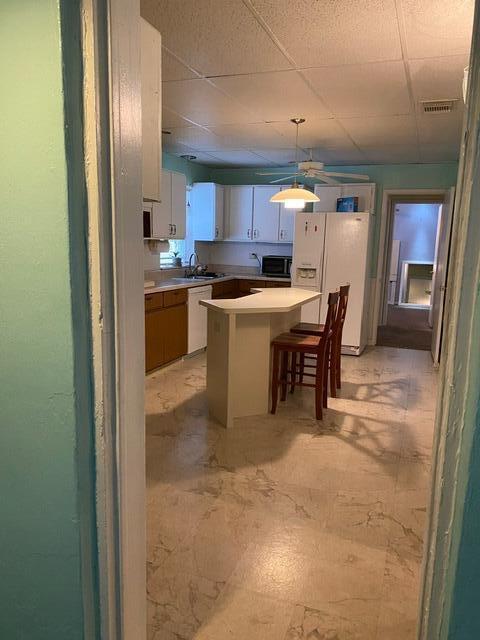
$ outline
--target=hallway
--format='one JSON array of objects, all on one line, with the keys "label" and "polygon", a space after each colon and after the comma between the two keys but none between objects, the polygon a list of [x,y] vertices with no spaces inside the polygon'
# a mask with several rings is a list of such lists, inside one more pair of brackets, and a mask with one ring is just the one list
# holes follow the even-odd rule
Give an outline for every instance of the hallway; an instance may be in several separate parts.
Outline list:
[{"label": "hallway", "polygon": [[371,349],[359,358],[343,357],[343,397],[330,401],[323,423],[314,421],[311,389],[299,389],[281,405],[277,414],[245,419],[230,432],[208,419],[205,395],[205,357],[198,356],[146,377],[147,472],[148,640],[301,640],[321,638],[344,640],[414,640],[428,490],[435,403],[436,378],[428,352],[383,347]]},{"label": "hallway", "polygon": [[396,305],[388,305],[387,324],[378,326],[377,341],[377,346],[394,347],[430,351],[432,342],[432,330],[428,324],[429,309],[410,308]]}]

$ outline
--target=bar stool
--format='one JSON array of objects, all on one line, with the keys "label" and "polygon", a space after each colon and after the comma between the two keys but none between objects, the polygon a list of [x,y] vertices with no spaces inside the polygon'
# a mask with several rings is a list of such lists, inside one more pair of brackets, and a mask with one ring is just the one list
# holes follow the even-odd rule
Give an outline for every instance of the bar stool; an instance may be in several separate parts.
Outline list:
[{"label": "bar stool", "polygon": [[[340,287],[338,304],[336,316],[332,328],[333,333],[331,341],[331,349],[329,355],[330,383],[330,393],[332,397],[336,397],[336,389],[341,389],[341,351],[343,328],[345,320],[348,303],[350,284]],[[291,329],[292,334],[321,336],[324,330],[324,324],[300,322]],[[305,356],[300,355],[300,378],[304,373],[304,367],[313,368],[316,366],[305,364]]]},{"label": "bar stool", "polygon": [[[331,345],[333,323],[336,315],[339,296],[338,292],[329,293],[327,316],[321,336],[295,334],[290,332],[281,334],[272,340],[273,354],[272,379],[271,388],[272,400],[271,413],[275,414],[277,405],[279,385],[281,388],[281,400],[285,400],[290,377],[290,383],[292,393],[296,385],[312,387],[315,389],[315,411],[317,420],[321,420],[323,416],[322,408],[327,406],[328,355],[330,351]],[[297,383],[297,353],[301,358],[311,354],[316,357],[315,373],[301,373],[300,378]],[[314,383],[307,383],[303,381],[303,376],[315,377]],[[291,361],[289,369],[289,356],[291,356]]]}]

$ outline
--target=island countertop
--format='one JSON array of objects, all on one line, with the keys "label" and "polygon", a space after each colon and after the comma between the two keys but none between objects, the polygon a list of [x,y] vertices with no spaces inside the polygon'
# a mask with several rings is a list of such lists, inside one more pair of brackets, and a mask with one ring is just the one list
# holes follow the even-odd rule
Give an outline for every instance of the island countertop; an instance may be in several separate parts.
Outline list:
[{"label": "island countertop", "polygon": [[285,313],[300,307],[305,304],[321,297],[322,293],[298,288],[282,288],[266,289],[261,288],[252,290],[254,294],[240,298],[232,299],[202,300],[199,304],[223,314],[250,314],[273,313]]}]

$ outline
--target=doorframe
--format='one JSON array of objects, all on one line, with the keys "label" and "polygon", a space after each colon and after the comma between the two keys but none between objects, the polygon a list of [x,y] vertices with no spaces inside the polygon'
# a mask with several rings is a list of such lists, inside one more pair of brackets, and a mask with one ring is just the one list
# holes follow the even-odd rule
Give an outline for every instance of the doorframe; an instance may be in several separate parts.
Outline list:
[{"label": "doorframe", "polygon": [[101,638],[107,640],[146,640],[146,482],[145,471],[143,235],[140,215],[142,210],[140,48],[140,0],[82,0],[80,9],[82,21],[84,146],[86,181],[89,217],[88,226],[89,286],[92,340],[93,386],[95,409],[96,501],[96,526]]},{"label": "doorframe", "polygon": [[373,312],[373,325],[371,335],[371,343],[376,345],[378,328],[385,320],[384,316],[388,294],[388,273],[389,267],[388,263],[391,247],[391,237],[393,230],[393,221],[394,215],[393,206],[397,201],[410,202],[418,202],[419,198],[425,198],[425,202],[441,203],[449,188],[442,189],[384,189],[382,197],[382,203],[376,281]]}]

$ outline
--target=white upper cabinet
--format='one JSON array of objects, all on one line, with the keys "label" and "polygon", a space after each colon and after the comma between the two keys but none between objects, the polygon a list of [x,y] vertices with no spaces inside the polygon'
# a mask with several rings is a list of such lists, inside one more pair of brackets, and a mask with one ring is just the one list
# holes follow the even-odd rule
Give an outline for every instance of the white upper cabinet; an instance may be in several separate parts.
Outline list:
[{"label": "white upper cabinet", "polygon": [[161,163],[162,159],[161,130],[161,36],[159,32],[141,17],[141,90],[142,112],[142,184],[143,198],[147,200],[160,201],[161,197]]},{"label": "white upper cabinet", "polygon": [[253,240],[259,242],[268,242],[275,243],[279,241],[279,228],[280,204],[270,202],[270,198],[280,191],[282,187],[276,186],[253,186],[253,215],[252,232]]},{"label": "white upper cabinet", "polygon": [[314,212],[335,212],[337,205],[337,198],[351,196],[358,197],[358,212],[369,212],[373,213],[375,204],[375,183],[344,183],[340,185],[315,185],[315,193],[320,198],[320,202],[314,203]]},{"label": "white upper cabinet", "polygon": [[253,208],[253,186],[230,186],[225,188],[226,226],[226,232],[225,239],[231,240],[244,241],[253,240],[252,222]]},{"label": "white upper cabinet", "polygon": [[224,236],[224,186],[212,183],[195,183],[190,193],[190,217],[192,224],[193,236],[195,240],[211,241],[218,240],[222,240]]},{"label": "white upper cabinet", "polygon": [[186,228],[186,178],[184,174],[163,170],[161,174],[161,192],[162,198],[160,203],[154,205],[153,212],[153,232],[155,238],[174,239],[181,239],[185,238]]},{"label": "white upper cabinet", "polygon": [[171,172],[171,213],[172,235],[173,238],[181,239],[185,238],[186,232],[186,177],[183,173]]}]

